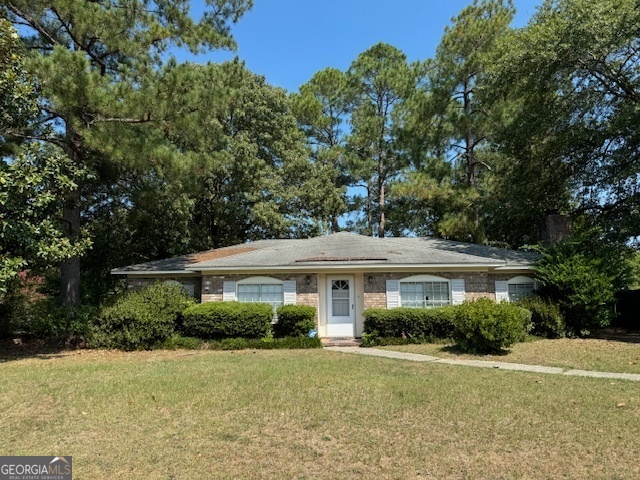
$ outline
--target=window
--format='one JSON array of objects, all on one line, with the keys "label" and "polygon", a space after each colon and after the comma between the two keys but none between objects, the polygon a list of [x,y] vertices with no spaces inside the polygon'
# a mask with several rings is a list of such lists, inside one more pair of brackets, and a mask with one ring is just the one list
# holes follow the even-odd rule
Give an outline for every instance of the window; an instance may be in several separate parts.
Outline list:
[{"label": "window", "polygon": [[180,282],[172,280],[168,280],[163,282],[164,285],[174,286],[178,286],[181,287],[184,292],[188,295],[194,297],[195,295],[195,286],[192,284],[183,284]]},{"label": "window", "polygon": [[249,302],[268,303],[275,309],[284,304],[284,293],[283,282],[266,277],[254,277],[237,283],[237,298],[239,302]]},{"label": "window", "polygon": [[344,280],[334,280],[332,283],[331,301],[332,299],[332,316],[337,317],[346,317],[350,316],[350,299],[349,282]]},{"label": "window", "polygon": [[411,308],[430,308],[443,306],[451,304],[450,293],[450,284],[448,280],[442,278],[424,275],[420,276],[410,277],[400,281],[400,306]]},{"label": "window", "polygon": [[507,283],[508,300],[511,302],[515,302],[524,297],[531,295],[535,289],[534,280],[528,277],[521,276],[510,279]]}]

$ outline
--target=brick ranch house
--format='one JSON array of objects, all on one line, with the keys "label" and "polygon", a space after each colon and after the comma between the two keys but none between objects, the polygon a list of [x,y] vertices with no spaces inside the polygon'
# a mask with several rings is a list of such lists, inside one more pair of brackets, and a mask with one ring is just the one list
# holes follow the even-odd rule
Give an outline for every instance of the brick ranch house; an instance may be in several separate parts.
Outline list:
[{"label": "brick ranch house", "polygon": [[374,238],[343,232],[309,239],[262,240],[193,254],[114,269],[111,274],[126,275],[129,288],[137,288],[155,282],[179,283],[192,295],[203,302],[220,301],[263,302],[277,306],[285,304],[309,305],[316,308],[318,333],[322,337],[360,337],[363,331],[363,311],[368,308],[431,307],[453,304],[482,297],[511,301],[531,292],[535,286],[531,267],[536,258],[534,254],[472,244],[425,238]]}]

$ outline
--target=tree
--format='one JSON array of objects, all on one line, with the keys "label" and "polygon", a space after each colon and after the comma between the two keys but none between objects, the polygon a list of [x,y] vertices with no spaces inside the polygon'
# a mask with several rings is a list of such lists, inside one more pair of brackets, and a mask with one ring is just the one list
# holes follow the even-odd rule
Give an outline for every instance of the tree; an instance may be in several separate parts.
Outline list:
[{"label": "tree", "polygon": [[351,182],[347,170],[346,132],[345,125],[351,110],[353,94],[345,73],[331,67],[316,73],[308,82],[301,86],[298,94],[292,95],[294,110],[301,128],[306,135],[309,143],[308,148],[318,177],[324,185],[333,185],[332,192],[323,187],[323,197],[327,208],[325,216],[333,233],[339,231],[338,218],[347,211],[347,185]]},{"label": "tree", "polygon": [[9,149],[5,139],[6,132],[13,128],[29,128],[37,113],[36,91],[34,79],[25,71],[18,35],[9,22],[0,18],[0,149],[5,154],[0,161],[0,301],[11,283],[21,269],[44,267],[83,252],[88,245],[87,239],[78,239],[73,242],[63,236],[60,223],[63,197],[84,178],[84,174],[57,147],[37,142],[29,142]]},{"label": "tree", "polygon": [[[640,42],[637,26],[640,22],[640,12],[634,0],[608,0],[596,2],[585,0],[555,0],[544,2],[527,27],[515,32],[504,41],[503,52],[495,73],[495,86],[517,100],[518,105],[501,135],[505,147],[517,161],[513,175],[528,180],[522,196],[529,197],[531,192],[546,192],[560,199],[559,209],[565,209],[575,214],[588,213],[610,238],[623,241],[640,234],[640,192],[638,178],[640,171],[640,136],[637,131],[640,118]],[[567,196],[575,199],[575,203],[566,202]]]},{"label": "tree", "polygon": [[90,255],[82,264],[91,286],[92,301],[98,300],[116,286],[108,271],[115,266],[137,263],[266,238],[296,238],[317,234],[325,200],[331,197],[331,189],[316,172],[305,150],[304,140],[292,112],[291,102],[285,91],[268,84],[263,77],[250,72],[241,61],[235,60],[219,64],[193,64],[169,65],[160,73],[165,109],[185,111],[182,115],[164,123],[163,134],[171,148],[178,150],[184,161],[162,166],[162,170],[128,168],[124,173],[101,171],[102,184],[91,187],[94,196],[85,215],[95,238],[94,250],[101,255]]},{"label": "tree", "polygon": [[430,218],[431,229],[436,235],[481,243],[486,241],[481,206],[486,190],[489,175],[499,162],[492,147],[494,126],[501,121],[503,107],[499,101],[487,92],[487,65],[491,62],[499,39],[506,34],[515,11],[510,0],[476,0],[459,14],[447,28],[437,50],[435,59],[425,64],[426,82],[410,97],[405,114],[406,138],[415,145],[411,148],[415,170],[407,181],[397,187],[397,194],[415,198],[419,203],[412,208],[419,213],[422,209],[422,218]]},{"label": "tree", "polygon": [[366,232],[371,235],[376,234],[380,237],[384,237],[386,229],[387,195],[387,184],[400,172],[407,162],[406,157],[400,149],[398,143],[398,130],[396,108],[405,101],[415,87],[417,82],[415,69],[407,63],[406,56],[399,50],[391,45],[380,43],[361,53],[352,64],[347,74],[355,96],[354,105],[350,119],[352,130],[347,141],[348,147],[352,154],[349,169],[352,177],[366,189]]},{"label": "tree", "polygon": [[614,306],[618,292],[629,287],[633,281],[631,263],[634,251],[624,245],[612,243],[606,240],[600,231],[590,228],[580,225],[574,235],[553,248],[542,250],[542,257],[536,266],[536,278],[540,282],[539,295],[550,299],[559,306],[565,318],[568,329],[576,335],[582,335],[591,329],[608,326],[615,315]]},{"label": "tree", "polygon": [[[247,70],[243,63],[238,60],[217,65],[209,64],[204,66],[187,64],[171,71],[167,83],[188,79],[187,88],[195,109],[169,127],[168,134],[179,148],[189,153],[191,159],[184,184],[185,189],[195,202],[194,224],[196,228],[192,230],[192,245],[200,248],[215,247],[264,238],[306,236],[315,231],[315,223],[324,202],[328,188],[317,181],[313,165],[309,162],[289,99],[284,90],[267,84],[264,78]],[[209,106],[205,109],[196,109],[197,104]]]},{"label": "tree", "polygon": [[[179,152],[167,146],[157,129],[170,116],[181,115],[181,111],[170,112],[162,107],[162,87],[156,83],[168,48],[172,45],[187,48],[194,53],[210,48],[234,48],[234,43],[229,32],[229,23],[234,22],[251,6],[251,0],[208,0],[204,14],[197,22],[190,17],[188,1],[113,0],[108,2],[87,2],[15,0],[1,0],[2,11],[13,23],[29,30],[32,35],[22,38],[32,52],[29,67],[38,77],[42,83],[41,124],[53,124],[56,128],[43,131],[14,130],[10,133],[17,138],[38,138],[60,147],[76,166],[92,169],[100,160],[141,165],[155,165],[172,160]],[[80,235],[82,224],[81,201],[87,193],[81,184],[67,196],[63,213],[67,237],[73,242]],[[80,271],[80,258],[76,256],[65,261],[61,268],[61,294],[64,304],[72,305],[79,303]]]}]

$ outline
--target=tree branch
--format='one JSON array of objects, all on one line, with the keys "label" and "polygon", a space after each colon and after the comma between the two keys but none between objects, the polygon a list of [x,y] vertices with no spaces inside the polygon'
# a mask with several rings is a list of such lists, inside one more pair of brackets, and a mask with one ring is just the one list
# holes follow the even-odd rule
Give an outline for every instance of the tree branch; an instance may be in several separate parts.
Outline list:
[{"label": "tree branch", "polygon": [[64,29],[67,34],[74,44],[75,48],[84,52],[93,60],[98,64],[100,68],[101,76],[104,76],[106,73],[106,65],[102,58],[100,58],[90,51],[88,47],[82,44],[77,40],[70,27],[62,18],[55,7],[51,7],[51,10],[54,14]]},{"label": "tree branch", "polygon": [[38,23],[35,19],[26,13],[22,12],[18,7],[9,2],[8,7],[10,11],[27,22],[29,26],[38,32],[45,39],[52,45],[57,45],[61,43],[56,39],[48,32],[43,28]]}]

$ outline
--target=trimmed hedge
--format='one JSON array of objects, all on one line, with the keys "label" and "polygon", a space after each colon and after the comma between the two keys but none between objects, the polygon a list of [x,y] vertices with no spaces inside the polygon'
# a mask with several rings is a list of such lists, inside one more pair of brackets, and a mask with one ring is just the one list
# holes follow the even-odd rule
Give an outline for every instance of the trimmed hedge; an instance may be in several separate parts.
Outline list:
[{"label": "trimmed hedge", "polygon": [[198,338],[174,336],[164,342],[162,347],[168,349],[197,349],[220,350],[264,349],[298,349],[321,348],[322,344],[319,337],[310,338],[301,336],[295,337],[274,338],[270,339],[262,338],[258,339],[230,338],[215,341],[205,341]]},{"label": "trimmed hedge", "polygon": [[499,351],[525,339],[531,318],[531,312],[513,303],[502,302],[498,303],[488,299],[479,299],[479,300],[462,304],[455,307],[455,328],[453,334],[453,339],[463,351],[479,353],[487,353]]},{"label": "trimmed hedge", "polygon": [[277,310],[278,321],[273,326],[273,330],[275,338],[303,336],[307,336],[310,330],[315,329],[315,321],[316,309],[310,306],[294,305],[282,305]]},{"label": "trimmed hedge", "polygon": [[534,295],[522,299],[516,303],[531,312],[531,334],[542,337],[549,338],[561,338],[567,335],[567,329],[564,317],[558,305],[548,300]]},{"label": "trimmed hedge", "polygon": [[207,339],[219,340],[227,338],[262,338],[270,331],[272,317],[274,313],[271,305],[262,303],[216,302],[209,302],[191,306],[184,311],[182,329],[186,336]]},{"label": "trimmed hedge", "polygon": [[453,335],[456,306],[448,306],[436,308],[397,308],[388,310],[379,308],[366,309],[363,314],[365,318],[364,325],[364,333],[372,337],[388,337],[421,339],[430,338],[449,338]]},{"label": "trimmed hedge", "polygon": [[98,347],[115,348],[127,350],[150,349],[160,344],[173,334],[180,316],[187,307],[193,304],[195,300],[186,294],[180,286],[156,284],[140,290],[128,292],[116,300],[114,304],[103,308],[91,328],[88,340],[88,345],[93,348]]}]

